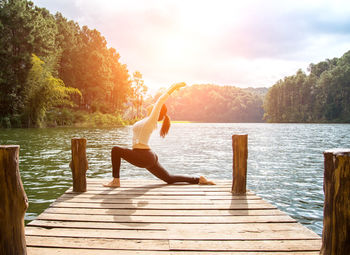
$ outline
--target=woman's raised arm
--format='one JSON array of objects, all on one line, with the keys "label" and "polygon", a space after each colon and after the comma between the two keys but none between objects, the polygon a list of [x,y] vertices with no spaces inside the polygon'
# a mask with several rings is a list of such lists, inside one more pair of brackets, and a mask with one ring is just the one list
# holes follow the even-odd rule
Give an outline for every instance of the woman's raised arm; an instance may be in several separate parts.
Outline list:
[{"label": "woman's raised arm", "polygon": [[174,84],[167,90],[167,94],[169,94],[169,95],[173,93],[174,91],[186,86],[186,83],[185,82],[181,82],[179,83]]},{"label": "woman's raised arm", "polygon": [[149,119],[152,120],[154,119],[156,121],[158,118],[162,105],[165,103],[169,96],[171,94],[176,90],[177,90],[187,85],[186,84],[185,82],[184,82],[180,82],[182,83],[177,83],[172,85],[165,93],[160,96],[154,106],[150,115]]}]

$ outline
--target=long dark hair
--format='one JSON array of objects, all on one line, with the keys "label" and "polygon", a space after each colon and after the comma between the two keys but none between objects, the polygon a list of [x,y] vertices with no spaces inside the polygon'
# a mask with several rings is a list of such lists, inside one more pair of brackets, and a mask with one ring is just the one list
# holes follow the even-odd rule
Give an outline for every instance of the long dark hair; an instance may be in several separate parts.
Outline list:
[{"label": "long dark hair", "polygon": [[167,114],[167,108],[165,104],[163,104],[159,115],[158,121],[164,120],[163,121],[162,126],[160,131],[160,135],[163,139],[166,136],[169,130],[171,124],[169,116]]}]

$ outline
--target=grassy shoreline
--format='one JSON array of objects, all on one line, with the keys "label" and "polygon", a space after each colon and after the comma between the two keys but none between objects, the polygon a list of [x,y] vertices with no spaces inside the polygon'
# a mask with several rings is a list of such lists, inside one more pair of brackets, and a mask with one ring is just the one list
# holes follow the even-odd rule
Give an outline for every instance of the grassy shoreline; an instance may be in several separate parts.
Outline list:
[{"label": "grassy shoreline", "polygon": [[63,111],[49,113],[46,118],[44,127],[57,127],[61,126],[76,127],[101,127],[124,126],[132,124],[137,120],[127,120],[123,118],[120,114],[116,113],[115,114],[98,112],[90,113],[83,111],[69,111],[66,109],[61,110]]}]

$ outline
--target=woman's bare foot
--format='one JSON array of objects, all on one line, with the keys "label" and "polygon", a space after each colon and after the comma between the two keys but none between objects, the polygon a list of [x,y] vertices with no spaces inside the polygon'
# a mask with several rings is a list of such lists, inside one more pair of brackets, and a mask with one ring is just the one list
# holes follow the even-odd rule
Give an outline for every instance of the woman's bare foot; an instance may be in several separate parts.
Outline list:
[{"label": "woman's bare foot", "polygon": [[216,184],[212,181],[207,180],[204,176],[200,176],[199,181],[199,183],[197,184],[204,185],[214,185]]},{"label": "woman's bare foot", "polygon": [[120,187],[120,179],[118,178],[114,178],[112,181],[107,184],[103,184],[104,187]]}]

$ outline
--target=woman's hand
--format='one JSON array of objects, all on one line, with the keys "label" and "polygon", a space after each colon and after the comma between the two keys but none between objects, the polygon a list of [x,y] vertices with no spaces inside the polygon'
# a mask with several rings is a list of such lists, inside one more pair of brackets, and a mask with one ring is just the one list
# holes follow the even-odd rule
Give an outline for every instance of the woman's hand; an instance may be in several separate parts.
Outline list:
[{"label": "woman's hand", "polygon": [[186,86],[186,83],[184,82],[179,82],[181,83],[177,83],[173,85],[175,88],[175,89],[179,89]]},{"label": "woman's hand", "polygon": [[179,90],[181,88],[186,86],[186,83],[184,82],[179,82],[181,83],[176,83],[171,86],[168,90],[167,92],[169,95],[175,91],[175,90]]}]

